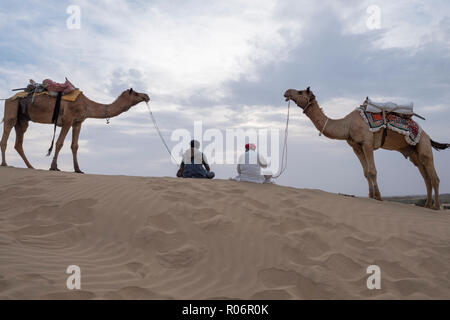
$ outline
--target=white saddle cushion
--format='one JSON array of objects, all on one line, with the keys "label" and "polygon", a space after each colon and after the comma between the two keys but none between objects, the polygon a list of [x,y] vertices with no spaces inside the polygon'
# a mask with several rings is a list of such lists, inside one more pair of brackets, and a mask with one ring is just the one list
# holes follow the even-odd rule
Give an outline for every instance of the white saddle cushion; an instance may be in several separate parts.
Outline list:
[{"label": "white saddle cushion", "polygon": [[399,105],[395,103],[391,102],[386,102],[382,103],[378,102],[374,102],[368,98],[367,102],[367,106],[366,111],[368,112],[379,113],[383,111],[384,110],[387,112],[394,112],[402,114],[412,114],[414,113],[413,108],[413,104],[412,102],[407,104]]}]

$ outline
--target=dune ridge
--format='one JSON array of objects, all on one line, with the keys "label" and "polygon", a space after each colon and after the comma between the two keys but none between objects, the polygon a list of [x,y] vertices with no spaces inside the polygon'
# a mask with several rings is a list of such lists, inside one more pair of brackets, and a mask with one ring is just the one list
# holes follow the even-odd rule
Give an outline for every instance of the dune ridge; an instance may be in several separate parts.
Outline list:
[{"label": "dune ridge", "polygon": [[[11,168],[0,168],[0,299],[450,299],[450,215],[443,211],[439,212],[403,204],[346,197],[321,191],[219,180],[209,181],[185,179],[90,175]],[[77,264],[81,269],[81,290],[70,291],[66,287],[66,267]],[[381,290],[370,290],[366,288],[367,267],[374,264],[381,267]]]}]

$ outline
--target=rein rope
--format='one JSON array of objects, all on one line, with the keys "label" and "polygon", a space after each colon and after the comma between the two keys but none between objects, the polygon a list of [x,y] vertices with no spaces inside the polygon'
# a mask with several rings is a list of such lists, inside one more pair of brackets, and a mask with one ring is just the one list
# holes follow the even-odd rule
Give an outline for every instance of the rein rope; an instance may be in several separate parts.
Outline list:
[{"label": "rein rope", "polygon": [[174,164],[178,163],[172,154],[161,132],[154,116],[151,110],[150,106],[148,102],[146,102],[147,107],[153,123],[156,130],[167,151],[168,152],[172,159]]},{"label": "rein rope", "polygon": [[288,157],[288,150],[287,146],[288,134],[289,121],[290,117],[290,99],[288,102],[288,107],[286,123],[284,134],[284,139],[282,153],[282,158],[280,170],[278,174],[274,176],[271,177],[274,179],[276,179],[280,177],[285,171],[287,167]]}]

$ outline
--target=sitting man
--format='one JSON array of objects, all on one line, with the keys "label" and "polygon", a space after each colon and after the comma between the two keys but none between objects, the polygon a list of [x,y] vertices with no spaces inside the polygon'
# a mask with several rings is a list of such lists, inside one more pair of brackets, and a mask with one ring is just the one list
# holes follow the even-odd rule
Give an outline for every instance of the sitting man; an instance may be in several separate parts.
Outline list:
[{"label": "sitting man", "polygon": [[183,160],[177,173],[177,177],[190,178],[206,178],[211,179],[215,176],[214,172],[211,172],[206,156],[199,150],[200,144],[197,140],[192,140],[190,143],[190,149],[186,150],[183,156]]},{"label": "sitting man", "polygon": [[272,183],[271,179],[272,175],[261,175],[261,168],[267,168],[267,163],[263,156],[259,154],[255,151],[257,147],[253,144],[245,144],[245,153],[240,156],[239,161],[237,167],[237,172],[240,174],[233,179],[237,181],[241,181],[259,183]]}]

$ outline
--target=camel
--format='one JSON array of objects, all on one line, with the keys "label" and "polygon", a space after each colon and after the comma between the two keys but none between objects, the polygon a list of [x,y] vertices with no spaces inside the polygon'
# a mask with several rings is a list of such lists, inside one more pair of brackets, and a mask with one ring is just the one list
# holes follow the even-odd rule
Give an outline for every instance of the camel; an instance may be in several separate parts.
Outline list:
[{"label": "camel", "polygon": [[[405,140],[403,135],[394,131],[386,129],[387,135],[383,145],[383,129],[375,133],[370,131],[368,125],[361,116],[359,110],[354,110],[342,119],[329,119],[324,113],[317,102],[313,93],[308,86],[307,90],[300,91],[293,89],[287,90],[284,95],[287,101],[292,100],[302,109],[304,114],[310,118],[314,125],[322,134],[331,139],[346,140],[353,150],[360,162],[363,168],[364,175],[368,182],[369,190],[369,197],[378,200],[383,201],[377,183],[377,171],[375,165],[373,152],[380,148],[388,150],[396,150],[400,152],[416,166],[424,179],[427,191],[427,199],[425,205],[426,208],[440,209],[439,194],[439,185],[440,181],[435,170],[433,158],[432,147],[437,150],[443,150],[449,148],[450,144],[443,144],[432,141],[426,132],[422,132],[420,139],[416,146],[409,145]],[[432,187],[434,190],[434,205],[432,205]]]},{"label": "camel", "polygon": [[[150,99],[147,94],[135,92],[132,88],[125,91],[111,104],[103,104],[95,102],[89,99],[81,92],[75,102],[61,100],[59,116],[57,120],[57,126],[62,127],[56,143],[56,147],[50,170],[59,171],[57,164],[58,155],[62,147],[67,134],[72,127],[72,141],[71,148],[73,156],[74,171],[78,173],[84,173],[80,170],[77,158],[78,142],[82,123],[88,118],[98,118],[109,119],[129,110],[133,106],[141,102],[148,102]],[[7,166],[5,155],[9,134],[14,126],[16,134],[15,148],[25,163],[28,168],[33,168],[25,155],[23,148],[23,143],[24,135],[28,127],[29,121],[45,124],[52,124],[52,118],[55,106],[56,99],[46,95],[35,96],[34,103],[30,104],[27,111],[28,115],[26,116],[19,112],[19,99],[13,100],[10,99],[5,101],[4,124],[4,129],[2,138],[0,143],[2,156],[2,161],[1,166]]]}]

